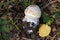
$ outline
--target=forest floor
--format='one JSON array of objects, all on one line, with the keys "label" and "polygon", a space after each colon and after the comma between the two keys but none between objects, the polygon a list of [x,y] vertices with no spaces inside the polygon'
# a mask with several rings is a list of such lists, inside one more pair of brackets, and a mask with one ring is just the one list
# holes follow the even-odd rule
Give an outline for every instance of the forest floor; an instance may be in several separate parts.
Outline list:
[{"label": "forest floor", "polygon": [[[60,40],[60,0],[0,0],[0,40]],[[29,35],[30,34],[26,33],[27,32],[23,30],[28,30],[29,28],[28,29],[29,23],[24,22],[22,21],[24,17],[25,16],[24,11],[25,10],[27,6],[32,5],[34,4],[38,5],[41,9],[41,13],[42,15],[39,21],[40,21],[38,27],[37,25],[38,29],[37,27],[34,31],[37,33],[33,33]],[[39,25],[44,24],[47,22],[51,24],[48,25],[51,26],[51,31],[49,35],[50,36],[44,37],[39,36],[38,31],[39,27]],[[28,27],[25,29],[23,27],[24,25]],[[34,29],[33,27],[32,30]],[[47,14],[47,15],[46,16],[46,14]]]}]

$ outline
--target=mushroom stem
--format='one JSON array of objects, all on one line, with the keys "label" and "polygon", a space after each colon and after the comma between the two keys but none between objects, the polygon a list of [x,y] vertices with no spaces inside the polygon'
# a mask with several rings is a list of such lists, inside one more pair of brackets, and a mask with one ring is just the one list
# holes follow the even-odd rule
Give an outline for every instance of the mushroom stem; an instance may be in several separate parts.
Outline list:
[{"label": "mushroom stem", "polygon": [[[29,17],[30,16],[25,16],[23,20],[21,21],[26,22],[30,22],[30,26],[36,26],[39,24],[39,18]],[[32,24],[33,24],[34,25],[32,25]]]}]

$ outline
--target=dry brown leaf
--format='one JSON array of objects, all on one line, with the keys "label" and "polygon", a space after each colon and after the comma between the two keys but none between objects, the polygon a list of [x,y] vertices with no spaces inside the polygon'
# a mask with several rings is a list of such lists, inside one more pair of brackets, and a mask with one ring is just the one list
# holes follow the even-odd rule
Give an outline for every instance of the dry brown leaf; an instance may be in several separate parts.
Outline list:
[{"label": "dry brown leaf", "polygon": [[54,0],[59,2],[60,2],[60,0]]},{"label": "dry brown leaf", "polygon": [[52,29],[52,32],[58,31],[57,30],[54,26]]}]

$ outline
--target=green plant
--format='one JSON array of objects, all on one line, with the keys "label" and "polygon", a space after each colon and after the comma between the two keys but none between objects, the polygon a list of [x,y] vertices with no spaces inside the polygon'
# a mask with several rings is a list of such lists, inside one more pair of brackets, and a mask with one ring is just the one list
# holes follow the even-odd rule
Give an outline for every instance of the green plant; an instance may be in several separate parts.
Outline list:
[{"label": "green plant", "polygon": [[4,33],[0,34],[0,40],[8,40],[9,37],[7,36],[9,35],[3,32]]},{"label": "green plant", "polygon": [[55,19],[59,19],[60,17],[60,11],[55,11],[53,17]]},{"label": "green plant", "polygon": [[0,32],[9,32],[10,30],[9,26],[8,25],[8,21],[5,19],[1,19],[0,22],[1,27]]},{"label": "green plant", "polygon": [[29,0],[23,0],[22,6],[25,8],[33,3]]},{"label": "green plant", "polygon": [[4,2],[0,2],[0,9],[3,5],[3,7],[7,7],[8,5],[12,3],[12,1],[10,0],[6,0],[6,2],[2,1]]},{"label": "green plant", "polygon": [[51,24],[54,20],[54,19],[50,17],[50,15],[46,13],[45,12],[42,16],[43,22],[47,24]]},{"label": "green plant", "polygon": [[8,25],[9,22],[5,19],[0,19],[0,26],[1,24],[0,29],[0,40],[7,40],[8,36],[6,33],[10,32],[10,29]]},{"label": "green plant", "polygon": [[0,7],[4,5],[4,3],[2,2],[0,2]]}]

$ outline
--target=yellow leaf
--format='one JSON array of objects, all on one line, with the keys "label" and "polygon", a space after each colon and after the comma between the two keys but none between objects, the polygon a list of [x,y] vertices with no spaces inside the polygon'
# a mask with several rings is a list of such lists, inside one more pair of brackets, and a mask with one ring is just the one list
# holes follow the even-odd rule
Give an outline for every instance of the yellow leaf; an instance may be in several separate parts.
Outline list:
[{"label": "yellow leaf", "polygon": [[39,29],[39,36],[44,37],[48,36],[49,35],[51,31],[51,27],[46,24],[42,24]]}]

